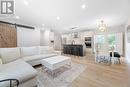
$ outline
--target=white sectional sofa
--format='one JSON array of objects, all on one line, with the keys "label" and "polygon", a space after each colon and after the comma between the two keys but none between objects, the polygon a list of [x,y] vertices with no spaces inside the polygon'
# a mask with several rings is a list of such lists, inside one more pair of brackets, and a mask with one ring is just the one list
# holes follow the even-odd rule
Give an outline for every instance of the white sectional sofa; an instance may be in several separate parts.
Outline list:
[{"label": "white sectional sofa", "polygon": [[[31,66],[29,65],[31,64],[29,64],[24,61],[20,59],[17,60],[12,62],[8,62],[10,63],[0,65],[0,80],[11,79],[16,79],[18,80],[20,84],[19,87],[33,87],[37,85],[37,81],[36,77],[37,75],[37,71]],[[1,82],[0,85],[0,87],[9,87],[10,83],[8,82]]]},{"label": "white sectional sofa", "polygon": [[[38,46],[36,47],[25,47],[9,48],[0,48],[0,63],[3,63],[1,64],[0,65],[0,80],[9,79],[16,79],[20,82],[20,86],[18,87],[33,87],[37,85],[37,81],[36,77],[37,75],[37,71],[31,66],[34,66],[40,64],[42,59],[54,56],[58,55],[57,54],[53,49],[47,46]],[[9,87],[6,85],[10,85],[6,82],[2,83],[0,83],[0,87]]]},{"label": "white sectional sofa", "polygon": [[22,59],[27,62],[33,66],[40,64],[41,64],[41,61],[42,59],[54,56],[58,55],[57,54],[51,47],[45,46],[40,46],[36,47],[22,47],[20,48],[21,56]]}]

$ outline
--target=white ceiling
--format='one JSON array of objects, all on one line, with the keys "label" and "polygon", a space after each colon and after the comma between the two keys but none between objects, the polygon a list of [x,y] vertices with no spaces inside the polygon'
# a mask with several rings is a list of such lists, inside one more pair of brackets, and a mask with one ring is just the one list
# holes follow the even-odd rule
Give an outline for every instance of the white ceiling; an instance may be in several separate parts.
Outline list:
[{"label": "white ceiling", "polygon": [[[112,27],[113,26],[117,26],[125,23],[128,17],[129,6],[130,4],[128,0],[15,0],[16,4],[16,11],[15,15],[20,17],[20,19],[12,19],[15,20],[15,21],[20,23],[29,24],[35,26],[42,27],[42,24],[45,24],[44,27],[49,27],[57,31],[64,32],[71,31],[70,27],[80,27],[81,31],[83,29],[93,29],[97,27],[97,23],[98,23],[103,19],[107,25],[108,26]],[[81,7],[84,3],[86,6],[86,8],[81,8]],[[60,19],[58,20],[57,21],[57,16]]]}]

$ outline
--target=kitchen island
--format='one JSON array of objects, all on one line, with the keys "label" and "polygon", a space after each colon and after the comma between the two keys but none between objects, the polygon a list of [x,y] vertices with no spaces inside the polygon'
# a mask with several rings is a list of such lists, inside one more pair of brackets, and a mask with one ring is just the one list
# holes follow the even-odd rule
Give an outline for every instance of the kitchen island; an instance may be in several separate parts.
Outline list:
[{"label": "kitchen island", "polygon": [[85,49],[85,45],[79,44],[64,44],[63,47],[63,52],[64,54],[68,54],[78,56],[85,56],[85,52],[86,54]]}]

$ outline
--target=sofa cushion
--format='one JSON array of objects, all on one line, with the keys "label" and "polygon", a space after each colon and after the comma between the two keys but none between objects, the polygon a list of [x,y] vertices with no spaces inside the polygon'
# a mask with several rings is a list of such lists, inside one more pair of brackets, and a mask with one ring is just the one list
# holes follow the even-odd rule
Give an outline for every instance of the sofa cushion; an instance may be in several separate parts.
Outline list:
[{"label": "sofa cushion", "polygon": [[21,57],[20,54],[20,49],[18,48],[0,48],[0,56],[2,60],[3,63],[8,63],[13,61]]},{"label": "sofa cushion", "polygon": [[40,55],[36,55],[23,57],[23,60],[27,62],[39,60],[50,57],[58,55],[56,54],[38,54]]},{"label": "sofa cushion", "polygon": [[[23,83],[31,79],[36,77],[37,73],[37,71],[30,65],[24,61],[20,59],[17,60],[13,62],[7,63],[9,64],[4,64],[1,66],[0,67],[0,80],[7,79],[15,79],[19,80],[20,83]],[[0,84],[0,86],[1,87],[1,85],[5,85],[7,83],[3,84]]]},{"label": "sofa cushion", "polygon": [[21,47],[21,53],[22,57],[28,56],[37,55],[38,53],[38,47]]},{"label": "sofa cushion", "polygon": [[39,46],[39,54],[49,54],[53,52],[54,51],[52,47],[48,46]]}]

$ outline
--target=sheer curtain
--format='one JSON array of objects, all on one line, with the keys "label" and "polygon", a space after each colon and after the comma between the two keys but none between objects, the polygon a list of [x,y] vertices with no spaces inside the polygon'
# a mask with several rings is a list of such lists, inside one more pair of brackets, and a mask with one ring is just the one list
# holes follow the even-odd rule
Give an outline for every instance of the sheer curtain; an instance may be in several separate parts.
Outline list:
[{"label": "sheer curtain", "polygon": [[109,53],[108,54],[109,50],[108,44],[107,35],[102,35],[104,34],[100,35],[94,35],[94,48],[95,46],[94,51],[95,53],[103,55],[108,55]]},{"label": "sheer curtain", "polygon": [[119,52],[122,56],[123,54],[123,34],[121,33],[115,33],[115,42],[116,40],[115,47],[115,51]]}]

